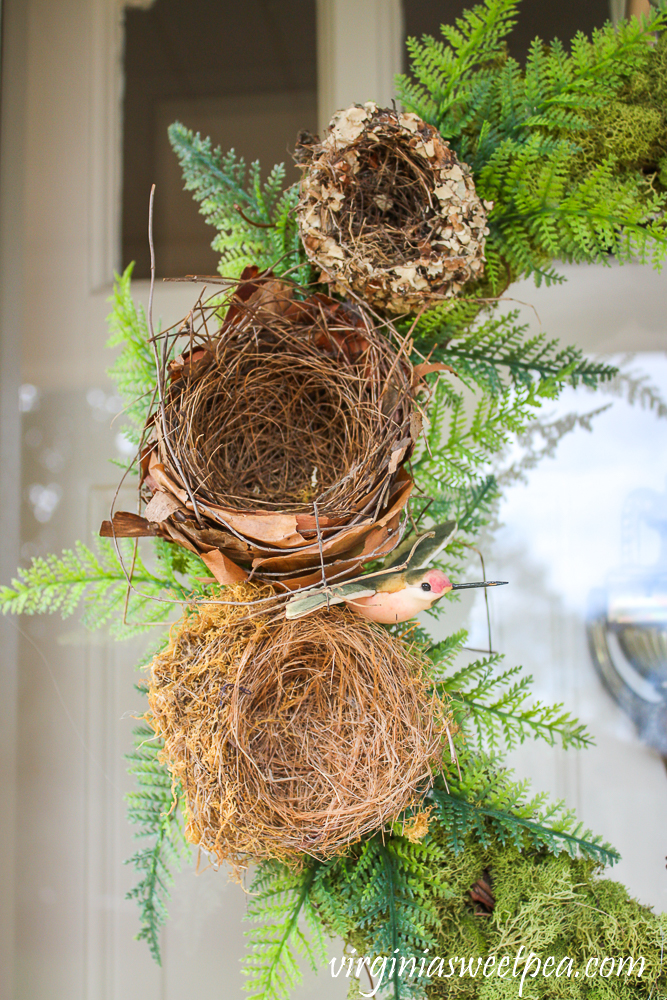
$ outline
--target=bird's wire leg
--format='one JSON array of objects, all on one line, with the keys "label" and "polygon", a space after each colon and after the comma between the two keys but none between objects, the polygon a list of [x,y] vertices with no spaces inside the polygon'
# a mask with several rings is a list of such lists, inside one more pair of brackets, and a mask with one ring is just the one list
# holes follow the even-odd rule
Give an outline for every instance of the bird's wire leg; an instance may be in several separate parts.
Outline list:
[{"label": "bird's wire leg", "polygon": [[445,725],[445,730],[447,735],[450,751],[451,758],[456,765],[459,778],[461,781],[462,777],[459,762],[449,725]]},{"label": "bird's wire leg", "polygon": [[[484,586],[484,595],[487,625],[488,643],[488,651],[489,655],[493,655],[492,631],[491,627],[490,610],[488,594],[488,589]],[[476,552],[480,559],[483,577],[483,581],[486,583],[486,579],[485,563],[483,555],[480,549],[470,544],[467,547]]]},{"label": "bird's wire leg", "polygon": [[323,548],[317,503],[313,501],[314,516],[315,518],[321,570],[322,578],[322,585],[326,592],[327,608],[330,607],[329,595],[325,571],[323,552]]}]

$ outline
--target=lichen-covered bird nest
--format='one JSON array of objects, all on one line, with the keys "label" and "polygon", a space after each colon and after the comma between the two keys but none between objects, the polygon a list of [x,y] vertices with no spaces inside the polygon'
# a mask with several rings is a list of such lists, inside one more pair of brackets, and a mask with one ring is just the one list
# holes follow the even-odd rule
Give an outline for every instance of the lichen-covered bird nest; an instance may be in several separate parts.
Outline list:
[{"label": "lichen-covered bird nest", "polygon": [[283,616],[249,616],[246,602],[266,591],[245,584],[233,589],[238,605],[204,605],[173,626],[168,648],[152,660],[149,684],[149,723],[164,740],[164,756],[186,799],[188,839],[206,849],[218,861],[242,862],[245,856],[287,858],[304,853],[322,857],[335,854],[351,842],[394,819],[427,788],[442,759],[445,720],[441,703],[429,692],[422,660],[400,640],[346,609],[334,608],[301,620],[287,621]]},{"label": "lichen-covered bird nest", "polygon": [[163,336],[161,378],[162,403],[151,419],[142,459],[141,487],[146,516],[118,514],[103,526],[104,534],[158,533],[201,554],[217,582],[228,584],[250,578],[291,589],[321,580],[355,574],[365,562],[388,553],[400,539],[400,517],[413,484],[403,468],[422,427],[413,397],[424,385],[406,357],[406,345],[393,345],[362,310],[321,295],[309,295],[288,282],[249,270],[231,298],[200,303],[183,324]]},{"label": "lichen-covered bird nest", "polygon": [[299,226],[307,255],[339,292],[350,290],[368,302],[391,313],[413,312],[431,300],[456,295],[467,281],[481,277],[484,266],[484,243],[489,203],[483,203],[477,195],[469,167],[460,161],[435,129],[413,114],[378,108],[371,101],[363,106],[356,105],[335,114],[322,141],[302,135],[296,157],[304,166],[298,214]]}]

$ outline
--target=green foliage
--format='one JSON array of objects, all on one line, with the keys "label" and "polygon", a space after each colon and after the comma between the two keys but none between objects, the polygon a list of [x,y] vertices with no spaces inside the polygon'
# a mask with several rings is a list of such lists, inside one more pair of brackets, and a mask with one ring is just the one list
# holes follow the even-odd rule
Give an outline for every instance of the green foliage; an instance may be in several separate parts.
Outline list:
[{"label": "green foliage", "polygon": [[487,522],[492,507],[500,495],[494,475],[488,475],[466,487],[459,489],[454,510],[454,515],[459,525],[460,531],[469,535],[475,536]]},{"label": "green foliage", "polygon": [[[174,546],[159,539],[155,540],[157,563],[155,572],[149,570],[132,540],[120,540],[118,552],[109,539],[97,539],[97,553],[78,541],[73,550],[65,550],[60,556],[50,555],[33,559],[29,567],[18,570],[18,577],[8,586],[0,586],[0,612],[29,615],[59,612],[63,618],[71,615],[79,605],[83,605],[82,623],[89,629],[98,629],[110,623],[110,632],[117,638],[126,638],[173,618],[178,609],[178,602],[185,601],[199,587],[195,579],[196,575],[205,575],[207,571],[199,559],[191,554],[184,554]],[[129,593],[126,572],[131,573],[133,586]],[[177,572],[188,574],[187,582],[180,582]]]},{"label": "green foliage", "polygon": [[210,138],[202,139],[177,122],[169,127],[169,138],[183,170],[185,186],[201,204],[200,211],[219,232],[211,246],[221,254],[219,270],[226,277],[238,278],[246,266],[256,265],[261,269],[272,268],[278,276],[293,268],[292,276],[303,283],[307,283],[309,270],[294,216],[299,190],[293,185],[284,190],[285,170],[284,163],[274,166],[265,182],[261,181],[260,165],[257,160],[247,167],[243,158],[238,158],[233,150],[223,155],[220,148],[213,149]]},{"label": "green foliage", "polygon": [[462,851],[470,835],[486,847],[495,836],[504,844],[512,844],[519,849],[530,847],[548,850],[556,854],[564,850],[574,857],[578,854],[604,864],[612,864],[620,857],[615,850],[577,822],[574,814],[560,803],[547,803],[544,793],[528,799],[526,782],[514,783],[506,770],[499,767],[497,760],[484,754],[474,754],[468,750],[460,758],[461,776],[448,776],[446,785],[443,777],[438,777],[430,794],[437,808],[437,815],[445,846],[456,853]]},{"label": "green foliage", "polygon": [[456,390],[448,379],[443,378],[438,382],[429,411],[429,427],[426,433],[426,443],[413,466],[421,484],[428,492],[437,494],[469,485],[477,479],[480,470],[509,442],[511,435],[523,431],[532,417],[531,408],[535,405],[526,389],[515,391],[510,388],[494,395],[480,394],[475,401],[471,412],[465,392]]},{"label": "green foliage", "polygon": [[[429,423],[424,443],[412,461],[413,476],[429,499],[428,515],[437,521],[452,517],[458,521],[461,532],[475,534],[486,521],[499,493],[491,471],[492,460],[514,435],[524,432],[532,419],[535,406],[528,387],[520,387],[517,391],[509,386],[493,395],[483,392],[474,396],[445,376],[437,383],[429,411]],[[460,540],[447,550],[450,557],[456,554]]]},{"label": "green foliage", "polygon": [[127,755],[129,773],[136,777],[138,789],[126,795],[128,820],[140,827],[136,837],[149,839],[149,844],[126,861],[140,876],[139,882],[127,893],[126,898],[138,901],[141,928],[136,940],[145,940],[155,961],[161,965],[159,933],[168,916],[166,906],[173,877],[172,868],[179,867],[183,857],[189,857],[189,848],[183,835],[182,793],[178,785],[174,787],[168,767],[159,759],[164,742],[144,723],[134,730],[134,750]]},{"label": "green foliage", "polygon": [[[454,892],[439,904],[439,936],[431,954],[446,957],[441,972],[436,965],[426,991],[427,1000],[475,1000],[514,1000],[518,998],[524,959],[532,952],[543,961],[553,955],[556,968],[563,959],[572,958],[572,975],[548,976],[527,977],[521,996],[538,1000],[658,1000],[667,996],[667,966],[665,959],[666,915],[658,916],[632,898],[621,884],[600,877],[595,861],[531,850],[521,852],[492,837],[486,846],[470,840],[461,854],[447,853],[442,864],[443,875],[449,879]],[[503,978],[493,975],[460,976],[461,962],[483,965],[489,956],[510,958],[509,976]],[[491,884],[495,905],[491,915],[479,914],[470,896],[471,888],[481,876]],[[597,956],[600,963],[605,955],[615,958],[613,974],[607,979],[598,975],[587,978],[584,970],[589,959]],[[524,950],[516,978],[511,967],[521,946]],[[455,975],[447,979],[449,957],[454,960]],[[632,975],[628,975],[628,957],[638,960]],[[642,976],[638,978],[639,956],[646,958]],[[620,958],[626,962],[621,976],[617,973]]]},{"label": "green foliage", "polygon": [[491,470],[495,459],[510,441],[526,436],[544,399],[556,399],[566,385],[594,387],[614,379],[618,369],[590,361],[575,347],[564,348],[544,334],[527,335],[528,326],[516,324],[517,311],[471,325],[478,306],[468,301],[429,310],[414,326],[415,360],[422,356],[451,364],[456,374],[439,375],[429,410],[426,440],[412,462],[413,475],[429,498],[429,516],[437,521],[456,517],[461,531],[474,536],[482,527],[499,495]]},{"label": "green foliage", "polygon": [[[577,992],[572,980],[538,979],[540,993],[524,991],[524,996],[577,1000],[581,998],[648,997],[652,983],[667,981],[666,969],[661,968],[660,957],[667,917],[658,918],[631,898],[622,886],[598,876],[599,862],[583,857],[572,858],[566,851],[554,855],[546,848],[510,845],[489,828],[485,841],[469,836],[458,850],[451,847],[448,833],[433,815],[426,841],[434,852],[429,861],[430,881],[423,884],[427,912],[436,916],[427,944],[419,942],[425,961],[404,965],[404,975],[399,980],[400,997],[425,989],[427,997],[479,997],[501,1000],[517,997],[520,980],[459,976],[461,960],[475,969],[479,956],[512,957],[524,946],[524,956],[532,951],[543,959],[550,955],[573,957],[576,968],[581,968],[590,955],[647,956],[646,992],[634,993],[632,984],[613,982],[611,992]],[[492,914],[480,914],[469,893],[481,877],[492,887],[495,904]],[[361,956],[375,957],[374,926],[368,934],[361,929],[347,939]],[[446,978],[450,957],[456,966],[455,978]],[[393,953],[384,941],[388,971]],[[438,957],[445,958],[439,972]],[[536,989],[531,978],[530,990]]]},{"label": "green foliage", "polygon": [[147,419],[155,399],[156,373],[153,354],[149,344],[149,332],[143,308],[135,306],[131,293],[131,277],[134,265],[130,263],[121,276],[116,275],[113,294],[109,301],[114,305],[108,319],[110,334],[107,346],[111,348],[122,345],[122,351],[108,371],[109,376],[116,381],[118,391],[124,402],[125,434],[133,443],[138,445]]},{"label": "green foliage", "polygon": [[[294,869],[275,861],[263,862],[252,885],[249,918],[263,923],[251,933],[252,952],[245,965],[253,1000],[286,1000],[289,990],[301,980],[296,956],[305,955],[315,970],[317,957],[322,963],[327,958],[322,929],[340,935],[351,943],[363,939],[368,947],[368,954],[394,954],[397,948],[401,956],[415,956],[434,943],[438,925],[437,899],[449,892],[447,883],[438,881],[438,866],[444,851],[435,842],[413,843],[396,832],[372,835],[356,845],[343,856],[329,861],[305,860],[302,868]],[[397,966],[387,977],[396,998],[405,1000],[412,993],[399,979]],[[308,938],[299,925],[302,919],[310,933]]]},{"label": "green foliage", "polygon": [[[665,201],[641,172],[655,147],[664,141],[665,129],[660,110],[647,108],[645,94],[633,90],[633,80],[649,73],[654,54],[654,33],[667,23],[666,11],[653,12],[649,19],[633,19],[596,30],[590,39],[579,33],[571,42],[569,53],[557,39],[549,47],[537,38],[531,45],[524,70],[507,53],[503,41],[514,25],[518,0],[487,0],[449,26],[442,26],[443,42],[429,37],[408,40],[413,78],[399,77],[398,92],[405,106],[436,126],[461,158],[472,166],[478,194],[493,203],[486,246],[488,287],[497,295],[516,277],[533,274],[537,282],[559,280],[549,263],[552,259],[607,262],[610,254],[623,261],[638,258],[660,264],[667,252],[667,241],[661,216]],[[617,122],[609,102],[623,103],[624,141],[615,144],[610,123]]]},{"label": "green foliage", "polygon": [[[248,987],[254,1000],[285,1000],[300,978],[297,956],[305,955],[315,969],[317,956],[324,962],[322,930],[341,937],[361,955],[373,960],[386,956],[387,962],[377,961],[375,971],[394,1000],[421,995],[403,971],[418,966],[421,955],[441,948],[443,910],[460,903],[462,871],[466,891],[482,873],[473,876],[481,853],[494,851],[501,857],[539,851],[609,863],[619,856],[578,824],[559,804],[543,809],[543,797],[527,800],[524,785],[515,785],[505,773],[496,770],[491,760],[481,756],[466,761],[466,780],[438,781],[429,796],[434,810],[425,839],[414,843],[400,833],[400,822],[391,832],[377,833],[352,846],[345,855],[325,862],[307,858],[299,869],[272,860],[261,864],[251,891],[250,918],[262,922],[251,934],[252,952],[246,970],[251,977]],[[345,975],[358,965],[353,957]]]},{"label": "green foliage", "polygon": [[[344,918],[335,929],[339,934],[347,928],[353,939],[363,938],[368,955],[398,955],[405,958],[415,957],[434,944],[438,925],[437,899],[447,895],[449,886],[438,881],[438,870],[442,855],[442,849],[431,840],[427,843],[413,843],[399,834],[383,835],[377,834],[327,872],[320,891],[337,898],[339,909],[342,901],[346,911]],[[384,978],[392,987],[395,1000],[409,995],[399,974],[398,963],[392,970],[390,962]]]},{"label": "green foliage", "polygon": [[509,750],[529,738],[545,740],[549,745],[580,748],[590,745],[594,742],[583,726],[559,705],[548,705],[538,701],[531,704],[532,675],[521,675],[521,667],[516,666],[502,671],[496,669],[502,662],[503,656],[495,654],[460,667],[452,672],[454,662],[467,640],[467,632],[461,630],[425,650],[434,665],[435,688],[448,703],[456,725],[476,741],[479,749],[498,747],[501,743]]},{"label": "green foliage", "polygon": [[415,343],[420,352],[451,364],[460,380],[471,389],[477,389],[491,396],[503,395],[510,384],[515,390],[528,389],[528,401],[538,406],[540,398],[554,398],[565,385],[594,387],[613,378],[617,371],[614,367],[589,361],[580,349],[573,346],[562,347],[556,338],[549,340],[544,332],[529,337],[527,324],[517,325],[518,311],[512,311],[500,317],[494,316],[472,326],[467,322],[467,310],[436,309],[427,311],[416,325],[414,331]]},{"label": "green foliage", "polygon": [[649,57],[611,99],[585,114],[589,128],[578,136],[582,159],[588,165],[613,156],[624,169],[639,168],[648,173],[658,172],[660,186],[665,187],[661,164],[667,152],[667,36],[662,32],[652,39]]},{"label": "green foliage", "polygon": [[[248,933],[250,944],[244,967],[248,980],[243,988],[251,994],[251,1000],[288,1000],[291,991],[301,980],[299,957],[305,957],[314,971],[317,967],[317,960],[323,963],[327,957],[321,921],[316,909],[313,887],[320,873],[321,863],[309,858],[302,868],[294,869],[272,859],[261,864],[252,883],[246,919],[263,921]],[[303,924],[310,933],[304,932]]]},{"label": "green foliage", "polygon": [[557,276],[545,265],[554,258],[570,262],[608,263],[610,254],[621,262],[636,260],[660,264],[667,253],[667,240],[661,215],[666,203],[663,195],[655,193],[640,175],[625,177],[619,174],[616,162],[611,158],[596,164],[580,179],[572,179],[573,146],[560,142],[547,141],[536,136],[521,146],[509,138],[499,145],[479,173],[479,188],[496,206],[491,214],[488,258],[491,263],[499,257],[516,276],[533,274],[538,284],[543,280],[550,284]]},{"label": "green foliage", "polygon": [[634,102],[631,97],[632,104],[620,99],[610,101],[605,105],[587,113],[586,117],[590,128],[578,136],[578,144],[581,150],[581,158],[587,166],[614,158],[623,168],[630,169],[635,166],[654,171],[659,160],[664,153],[665,135],[665,118],[663,109]]}]

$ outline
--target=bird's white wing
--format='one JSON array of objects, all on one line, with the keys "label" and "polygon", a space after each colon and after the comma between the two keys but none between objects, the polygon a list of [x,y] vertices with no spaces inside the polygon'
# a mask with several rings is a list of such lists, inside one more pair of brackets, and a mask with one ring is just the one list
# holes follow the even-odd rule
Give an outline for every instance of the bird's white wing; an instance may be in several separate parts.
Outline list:
[{"label": "bird's white wing", "polygon": [[405,560],[408,559],[408,569],[424,568],[431,564],[452,539],[457,529],[457,521],[447,521],[425,531],[416,541],[413,535],[407,538],[395,549],[384,563],[385,568],[389,571],[392,567],[401,564],[405,565]]},{"label": "bird's white wing", "polygon": [[296,619],[305,616],[331,604],[342,602],[342,598],[335,599],[328,589],[320,589],[299,594],[290,598],[287,602],[285,610],[285,615],[287,619]]},{"label": "bird's white wing", "polygon": [[420,542],[413,554],[410,564],[410,569],[425,568],[431,564],[449,543],[452,539],[458,527],[456,521],[447,521],[434,527]]},{"label": "bird's white wing", "polygon": [[324,588],[318,588],[295,595],[288,600],[285,613],[288,620],[303,617],[320,609],[320,608],[334,605],[375,594],[376,590],[360,580],[353,580],[345,583]]}]

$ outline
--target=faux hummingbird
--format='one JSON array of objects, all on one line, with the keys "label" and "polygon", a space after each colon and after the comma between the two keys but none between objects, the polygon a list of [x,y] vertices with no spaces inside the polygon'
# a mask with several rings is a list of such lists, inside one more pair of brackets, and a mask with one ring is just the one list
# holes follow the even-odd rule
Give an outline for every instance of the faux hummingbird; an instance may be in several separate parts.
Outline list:
[{"label": "faux hummingbird", "polygon": [[[428,567],[454,536],[457,526],[456,521],[448,521],[423,534],[413,543],[404,562],[339,584],[324,585],[309,589],[306,593],[296,594],[287,601],[286,618],[293,619],[303,617],[323,607],[345,603],[356,612],[369,619],[384,624],[393,624],[409,620],[430,607],[447,593],[454,590],[503,585],[507,581],[486,581],[453,585],[442,570]],[[394,563],[408,550],[405,543],[392,555]]]}]

